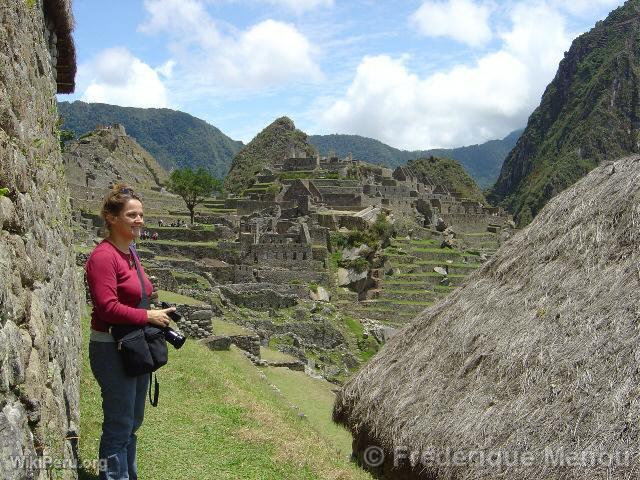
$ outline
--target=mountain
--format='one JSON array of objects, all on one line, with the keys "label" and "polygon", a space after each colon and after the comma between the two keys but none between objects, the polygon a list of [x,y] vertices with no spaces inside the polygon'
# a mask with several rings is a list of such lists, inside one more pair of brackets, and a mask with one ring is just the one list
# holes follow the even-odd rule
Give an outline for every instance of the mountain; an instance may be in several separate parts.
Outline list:
[{"label": "mountain", "polygon": [[75,101],[74,103],[58,102],[58,111],[63,120],[62,128],[73,131],[77,137],[92,131],[98,126],[116,123],[124,125],[128,134],[135,138],[139,144],[155,157],[162,166],[169,171],[176,167],[205,168],[217,177],[222,178],[226,175],[234,155],[242,148],[243,144],[228,137],[215,127],[202,120],[183,112],[167,109],[122,107],[113,105]]},{"label": "mountain", "polygon": [[99,128],[83,135],[80,139],[71,141],[66,144],[63,154],[65,162],[65,172],[73,193],[77,193],[78,188],[96,188],[100,192],[104,192],[110,182],[123,181],[138,191],[153,189],[159,190],[161,186],[168,178],[166,171],[160,166],[156,160],[131,137],[127,135],[124,127],[115,127]]},{"label": "mountain", "polygon": [[322,155],[327,155],[331,150],[339,156],[345,156],[351,152],[355,158],[369,163],[386,165],[392,167],[406,164],[409,160],[433,156],[449,158],[459,161],[479,185],[484,188],[493,184],[499,173],[502,163],[515,144],[523,130],[516,130],[501,140],[492,140],[482,144],[449,149],[440,149],[409,151],[397,149],[374,139],[355,135],[334,134],[330,135],[313,135],[309,137],[310,143],[317,147]]},{"label": "mountain", "polygon": [[306,134],[296,128],[292,120],[287,117],[280,117],[264,129],[234,157],[232,164],[224,184],[226,190],[235,193],[239,193],[253,184],[255,180],[255,175],[265,167],[281,163],[293,148],[298,152],[304,152],[308,155],[316,155],[316,150],[309,142]]},{"label": "mountain", "polygon": [[413,169],[419,177],[425,178],[435,183],[443,185],[451,192],[457,192],[465,198],[476,200],[484,204],[488,203],[487,202],[482,192],[476,183],[469,175],[462,165],[453,159],[430,156],[430,157],[413,160],[410,160],[406,165]]},{"label": "mountain", "polygon": [[526,129],[505,161],[497,181],[487,196],[491,202],[500,204],[513,213],[519,225],[526,225],[552,197],[578,180],[606,158],[619,157],[639,150],[640,104],[639,99],[640,47],[640,0],[629,0],[621,7],[613,11],[605,21],[599,21],[592,30],[576,38],[560,64],[555,77],[545,90],[540,104],[530,117]]}]

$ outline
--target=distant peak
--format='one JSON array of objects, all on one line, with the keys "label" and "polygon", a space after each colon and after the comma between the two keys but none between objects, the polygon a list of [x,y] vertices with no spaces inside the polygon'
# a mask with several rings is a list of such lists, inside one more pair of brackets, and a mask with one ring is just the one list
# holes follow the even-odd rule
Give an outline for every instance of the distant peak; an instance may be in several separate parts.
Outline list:
[{"label": "distant peak", "polygon": [[294,123],[289,117],[285,116],[278,118],[267,127],[267,129],[273,127],[278,127],[283,128],[287,130],[295,130],[296,128]]}]

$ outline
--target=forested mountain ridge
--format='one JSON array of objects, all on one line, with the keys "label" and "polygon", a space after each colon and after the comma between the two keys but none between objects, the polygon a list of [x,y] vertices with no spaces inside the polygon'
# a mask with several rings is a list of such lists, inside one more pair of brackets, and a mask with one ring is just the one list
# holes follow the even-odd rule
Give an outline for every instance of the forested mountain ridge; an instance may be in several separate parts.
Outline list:
[{"label": "forested mountain ridge", "polygon": [[243,142],[232,140],[217,128],[200,119],[186,113],[169,109],[122,107],[108,104],[76,102],[58,102],[59,113],[63,120],[62,128],[72,131],[78,137],[94,130],[96,126],[117,123],[124,125],[128,135],[133,136],[168,172],[177,167],[182,168],[186,167],[193,168],[203,167],[217,177],[222,178],[227,174],[233,157],[243,146]]}]

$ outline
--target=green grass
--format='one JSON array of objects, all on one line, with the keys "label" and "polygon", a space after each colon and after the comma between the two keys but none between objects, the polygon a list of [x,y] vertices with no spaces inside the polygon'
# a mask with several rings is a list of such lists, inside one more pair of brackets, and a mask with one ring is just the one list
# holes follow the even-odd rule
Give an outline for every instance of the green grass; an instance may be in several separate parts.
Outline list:
[{"label": "green grass", "polygon": [[376,302],[384,305],[410,305],[423,306],[425,307],[433,305],[433,302],[429,301],[404,300],[394,299],[389,299],[387,300],[383,299]]},{"label": "green grass", "polygon": [[[161,391],[158,408],[146,407],[145,420],[138,433],[138,466],[141,478],[198,480],[203,479],[318,480],[329,478],[366,479],[372,478],[347,460],[350,449],[350,435],[329,421],[333,399],[326,385],[312,384],[313,379],[285,369],[268,369],[267,380],[278,385],[283,394],[278,394],[261,378],[258,370],[235,348],[225,352],[211,352],[198,342],[188,341],[180,351],[170,349],[169,363],[158,372]],[[102,421],[100,389],[91,373],[88,358],[88,318],[83,318],[83,359],[80,402],[81,424],[79,443],[80,458],[88,460],[96,458]],[[307,417],[299,418],[297,410],[289,407],[293,403],[297,404]],[[96,479],[91,473],[82,472],[80,479]]]},{"label": "green grass", "polygon": [[351,333],[352,333],[358,338],[362,337],[364,331],[362,326],[360,322],[352,317],[348,316],[344,316],[344,320],[345,324]]},{"label": "green grass", "polygon": [[255,335],[255,332],[240,325],[224,321],[218,318],[213,318],[213,331],[214,335]]},{"label": "green grass", "polygon": [[204,214],[208,214],[210,213],[214,214],[218,213],[223,214],[235,212],[237,211],[237,209],[219,208],[207,208],[209,209],[204,210],[206,209],[197,210],[196,213]]},{"label": "green grass", "polygon": [[439,260],[419,260],[412,263],[398,263],[394,264],[395,267],[402,268],[410,268],[417,265],[423,265],[444,266],[460,268],[476,269],[483,265],[480,263],[467,263],[457,262],[449,263],[445,261]]},{"label": "green grass", "polygon": [[192,261],[194,260],[181,256],[166,256],[158,255],[153,258],[154,261],[182,261],[180,262],[188,261]]},{"label": "green grass", "polygon": [[418,294],[429,294],[433,293],[432,291],[425,289],[390,289],[384,288],[383,292],[391,294],[403,294],[407,295]]},{"label": "green grass", "polygon": [[182,283],[190,285],[196,285],[200,288],[207,289],[211,288],[211,284],[203,277],[195,273],[188,273],[173,271],[172,275],[179,284]]},{"label": "green grass", "polygon": [[463,255],[462,253],[456,250],[439,248],[428,248],[416,247],[411,249],[412,252],[433,253],[445,254],[450,255],[454,255],[459,256]]},{"label": "green grass", "polygon": [[309,424],[325,438],[329,438],[339,456],[348,456],[351,452],[351,435],[342,427],[332,422],[331,413],[335,396],[332,391],[336,386],[326,381],[312,378],[301,372],[280,368],[267,368],[264,372],[270,382],[278,387],[286,398],[308,417]]},{"label": "green grass", "polygon": [[457,286],[453,286],[437,285],[438,286],[434,286],[434,291],[438,292],[449,293],[458,288]]},{"label": "green grass", "polygon": [[394,243],[398,243],[402,246],[411,245],[438,245],[438,241],[431,239],[422,239],[408,240],[396,239],[395,238]]},{"label": "green grass", "polygon": [[271,348],[267,347],[261,347],[260,352],[261,358],[267,361],[272,362],[291,362],[299,360],[292,356]]},{"label": "green grass", "polygon": [[163,302],[182,304],[188,305],[197,306],[205,305],[205,303],[197,299],[176,293],[162,290],[158,290],[158,295],[159,301]]}]

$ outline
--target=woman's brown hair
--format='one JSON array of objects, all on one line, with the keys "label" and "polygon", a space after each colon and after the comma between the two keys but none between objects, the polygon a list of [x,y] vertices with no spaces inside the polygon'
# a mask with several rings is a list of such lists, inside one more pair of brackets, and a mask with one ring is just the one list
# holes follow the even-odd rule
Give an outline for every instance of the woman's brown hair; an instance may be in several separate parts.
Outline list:
[{"label": "woman's brown hair", "polygon": [[103,200],[103,203],[101,211],[101,215],[105,223],[106,230],[110,228],[109,223],[107,220],[107,213],[117,217],[122,211],[129,200],[134,199],[139,201],[142,203],[141,199],[130,186],[123,184],[116,184],[108,191]]}]

